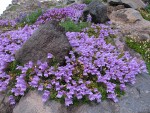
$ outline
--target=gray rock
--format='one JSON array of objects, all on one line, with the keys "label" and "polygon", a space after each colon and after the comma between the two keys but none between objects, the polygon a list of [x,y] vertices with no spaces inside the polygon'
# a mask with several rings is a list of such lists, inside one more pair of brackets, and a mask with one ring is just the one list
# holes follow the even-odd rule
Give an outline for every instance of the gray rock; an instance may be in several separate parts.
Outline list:
[{"label": "gray rock", "polygon": [[24,97],[20,100],[19,104],[14,108],[13,113],[150,113],[150,75],[144,74],[140,74],[142,75],[138,75],[137,78],[136,82],[134,85],[128,84],[126,94],[120,98],[118,103],[115,103],[109,100],[101,102],[100,104],[96,104],[94,103],[75,106],[65,107],[64,104],[61,104],[55,101],[49,101],[44,104],[42,101],[41,96],[41,94],[35,91],[33,91],[29,93]]},{"label": "gray rock", "polygon": [[110,101],[106,101],[101,103],[98,105],[90,106],[92,105],[85,105],[81,106],[77,109],[75,110],[77,111],[72,113],[150,113],[150,76],[145,74],[146,75],[142,74],[137,76],[136,84],[132,85],[128,84],[126,95],[120,98],[118,103],[114,103]]},{"label": "gray rock", "polygon": [[62,0],[63,4],[66,5],[71,4],[75,2],[75,0]]},{"label": "gray rock", "polygon": [[18,105],[17,104],[13,111],[13,113],[66,113],[66,109],[65,106],[55,101],[50,101],[46,103],[43,103],[42,100],[42,94],[36,91],[31,91],[33,92],[28,93],[26,96],[21,99]]},{"label": "gray rock", "polygon": [[107,8],[104,4],[97,0],[93,1],[84,9],[83,14],[83,18],[85,22],[87,20],[87,16],[89,13],[92,17],[92,22],[97,23],[104,23],[109,20],[108,16],[107,15]]},{"label": "gray rock", "polygon": [[85,0],[62,0],[62,1],[64,5],[69,4],[75,3],[80,4],[84,3]]},{"label": "gray rock", "polygon": [[113,21],[117,21],[119,24],[119,22],[122,23],[134,23],[138,21],[141,21],[143,18],[140,13],[139,11],[138,13],[138,11],[131,8],[124,8],[126,9],[122,9],[115,11],[113,11],[110,15],[110,19]]},{"label": "gray rock", "polygon": [[[150,34],[142,32],[143,31],[139,32],[136,31],[134,32],[130,35],[128,36],[133,37],[134,37],[134,39],[138,42],[150,42]],[[150,29],[149,28],[149,30],[150,30]]]},{"label": "gray rock", "polygon": [[117,29],[125,36],[121,38],[123,38],[127,36],[133,38],[137,40],[135,41],[149,41],[150,43],[150,22],[144,19],[143,18],[139,12],[138,11],[131,8],[124,8],[126,9],[116,10],[118,11],[113,11],[109,16],[110,19],[113,23],[116,29]]},{"label": "gray rock", "polygon": [[67,4],[71,4],[75,2],[75,0],[68,0],[66,4],[69,5]]},{"label": "gray rock", "polygon": [[18,4],[18,0],[12,0],[12,4],[14,5]]},{"label": "gray rock", "polygon": [[146,4],[141,0],[108,0],[107,2],[111,5],[123,5],[127,8],[132,8],[136,9],[141,8],[145,8],[146,6]]},{"label": "gray rock", "polygon": [[118,113],[149,113],[150,111],[150,75],[144,74],[140,75],[138,75],[136,79],[136,83],[134,85],[128,84],[126,95],[121,98],[118,104],[120,107],[120,109]]},{"label": "gray rock", "polygon": [[111,6],[108,5],[107,8],[108,17],[113,11],[121,10],[119,9],[124,9],[125,8],[124,5]]},{"label": "gray rock", "polygon": [[34,12],[38,10],[37,9],[41,8],[43,12],[44,11],[45,11],[50,8],[55,6],[57,4],[51,1],[47,1],[39,2],[41,0],[37,1],[39,0],[12,0],[12,4],[8,6],[4,12],[2,12],[4,13],[0,15],[0,19],[4,19],[11,20],[20,19],[21,17],[19,16],[23,14],[29,15]]},{"label": "gray rock", "polygon": [[84,0],[75,0],[75,3],[82,4],[80,3],[84,3]]},{"label": "gray rock", "polygon": [[27,63],[29,61],[33,61],[35,64],[38,60],[50,62],[47,58],[48,53],[54,54],[53,55],[60,64],[63,64],[65,56],[67,56],[69,51],[71,47],[67,38],[65,35],[65,29],[60,26],[59,26],[58,22],[54,21],[52,21],[45,23],[43,26],[39,27],[39,29],[33,33],[33,34],[26,42],[19,51],[17,51],[15,56],[16,60],[22,63]]},{"label": "gray rock", "polygon": [[[13,105],[12,107],[9,103],[9,100],[7,96],[5,95],[7,94],[0,94],[0,113],[12,113],[13,109]],[[6,92],[5,91],[5,93],[6,93]]]}]

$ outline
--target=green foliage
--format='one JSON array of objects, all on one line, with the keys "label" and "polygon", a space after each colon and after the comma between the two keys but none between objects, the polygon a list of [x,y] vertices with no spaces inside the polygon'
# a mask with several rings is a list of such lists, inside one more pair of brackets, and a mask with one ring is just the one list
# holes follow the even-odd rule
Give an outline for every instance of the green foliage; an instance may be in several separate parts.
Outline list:
[{"label": "green foliage", "polygon": [[141,9],[140,12],[143,18],[149,21],[150,21],[150,3],[145,9]]},{"label": "green foliage", "polygon": [[[94,0],[84,0],[84,2],[82,3],[88,4],[92,2]],[[97,1],[103,2],[107,2],[107,0],[99,0]]]},{"label": "green foliage", "polygon": [[103,2],[107,2],[107,0],[102,0]]},{"label": "green foliage", "polygon": [[150,4],[145,8],[148,13],[150,13]]},{"label": "green foliage", "polygon": [[150,12],[149,12],[145,10],[140,10],[140,12],[143,18],[146,20],[150,21]]},{"label": "green foliage", "polygon": [[[16,61],[12,61],[14,62],[9,63],[6,69],[5,68],[6,73],[10,75],[11,77],[12,82],[10,82],[7,88],[9,89],[7,90],[9,90],[13,87],[15,86],[16,81],[16,77],[20,75],[21,73],[21,71],[17,69],[16,69],[18,64],[20,64]],[[17,97],[17,95],[15,98],[17,102],[20,100],[21,96]],[[9,91],[9,92],[7,92],[7,95],[11,95],[13,93]]]},{"label": "green foliage", "polygon": [[120,88],[118,84],[117,87],[115,89],[115,93],[116,93],[118,97],[120,97],[126,94],[125,93],[125,92],[120,90]]},{"label": "green foliage", "polygon": [[23,23],[18,23],[15,27],[16,30],[21,27],[21,28],[25,26],[27,24]]},{"label": "green foliage", "polygon": [[21,23],[18,25],[22,26],[27,24],[30,25],[35,23],[37,19],[42,13],[42,9],[38,9],[38,10],[34,12],[22,19]]},{"label": "green foliage", "polygon": [[[98,33],[93,29],[95,28],[89,27],[89,29],[87,31],[89,37],[94,36],[97,38],[98,38],[99,34],[100,33]],[[98,26],[96,26],[97,31],[100,31],[102,29]]]},{"label": "green foliage", "polygon": [[9,65],[8,65],[6,69],[6,73],[16,76],[16,75],[20,75],[21,73],[21,71],[16,69],[18,64],[20,64],[16,61],[11,62]]},{"label": "green foliage", "polygon": [[145,61],[147,66],[147,68],[150,74],[150,42],[145,41],[141,42],[137,42],[137,41],[128,37],[127,36],[126,41],[127,45],[132,49],[139,53],[140,55],[141,53],[141,55]]},{"label": "green foliage", "polygon": [[81,22],[76,24],[75,22],[70,20],[66,20],[66,21],[60,23],[61,26],[65,28],[66,31],[75,32],[79,32],[84,28],[88,27],[89,25],[89,23],[87,22]]},{"label": "green foliage", "polygon": [[93,1],[91,0],[84,0],[85,5],[86,4],[88,4]]}]

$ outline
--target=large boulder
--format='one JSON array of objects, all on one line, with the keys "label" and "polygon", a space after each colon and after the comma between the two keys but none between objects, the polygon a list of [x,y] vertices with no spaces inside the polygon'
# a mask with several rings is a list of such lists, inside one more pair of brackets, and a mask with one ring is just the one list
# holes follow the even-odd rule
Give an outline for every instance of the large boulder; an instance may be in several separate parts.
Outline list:
[{"label": "large boulder", "polygon": [[139,12],[138,11],[131,8],[124,8],[126,9],[122,9],[112,12],[112,15],[111,13],[110,17],[112,20],[113,21],[118,21],[119,24],[119,22],[124,23],[134,23],[143,19],[143,18]]},{"label": "large boulder", "polygon": [[50,101],[44,104],[42,101],[42,95],[41,93],[36,91],[31,91],[33,92],[29,92],[26,96],[21,99],[18,105],[17,104],[13,111],[13,113],[67,113],[66,110],[65,106],[58,102],[54,101]]},{"label": "large boulder", "polygon": [[109,16],[110,19],[113,23],[116,29],[117,28],[124,36],[124,37],[128,35],[130,37],[136,38],[137,41],[149,41],[150,43],[150,22],[144,19],[143,18],[139,12],[138,11],[131,8],[124,8],[126,9],[116,10],[118,11],[113,11]]},{"label": "large boulder", "polygon": [[53,101],[52,100],[47,102],[44,104],[42,101],[41,96],[42,96],[39,92],[35,91],[29,92],[26,96],[22,98],[16,107],[14,108],[13,113],[150,113],[150,75],[144,74],[140,75],[138,75],[137,78],[136,82],[134,85],[128,84],[126,94],[120,98],[118,103],[115,103],[111,101],[104,101],[99,104],[91,103],[93,104],[87,104],[76,106],[65,107],[64,104],[60,104],[59,102]]},{"label": "large boulder", "polygon": [[95,0],[93,1],[84,9],[83,14],[83,18],[85,22],[87,20],[87,16],[90,14],[92,18],[92,22],[95,23],[104,23],[109,20],[109,19],[107,15],[107,6],[103,4],[103,3],[98,0]]},{"label": "large boulder", "polygon": [[43,61],[52,62],[47,59],[48,52],[49,53],[53,54],[53,55],[60,64],[63,64],[64,62],[65,56],[67,56],[69,52],[71,47],[69,42],[65,34],[65,32],[64,28],[60,27],[58,22],[54,21],[49,21],[51,22],[48,22],[43,25],[35,32],[33,34],[25,43],[20,50],[17,51],[15,55],[16,60],[24,64],[25,63],[29,62],[27,61],[32,61],[35,63],[39,60]]},{"label": "large boulder", "polygon": [[111,6],[109,5],[108,4],[107,9],[108,16],[114,11],[121,10],[119,9],[124,9],[125,8],[124,5]]},{"label": "large boulder", "polygon": [[112,6],[117,5],[123,5],[127,8],[132,8],[136,9],[141,8],[145,8],[146,6],[146,4],[141,0],[110,0],[106,1],[111,5],[114,5]]}]

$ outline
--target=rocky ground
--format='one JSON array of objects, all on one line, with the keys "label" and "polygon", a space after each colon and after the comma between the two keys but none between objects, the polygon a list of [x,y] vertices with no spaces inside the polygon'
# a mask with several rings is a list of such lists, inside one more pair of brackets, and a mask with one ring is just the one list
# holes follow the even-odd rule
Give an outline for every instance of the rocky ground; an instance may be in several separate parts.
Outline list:
[{"label": "rocky ground", "polygon": [[[82,104],[77,106],[65,107],[64,104],[54,101],[48,102],[44,104],[42,101],[41,97],[41,93],[37,91],[30,91],[26,96],[22,97],[19,103],[14,107],[10,106],[8,102],[8,98],[4,95],[0,95],[0,113],[150,113],[150,75],[144,73],[140,75],[137,75],[136,79],[136,84],[132,85],[128,83],[126,94],[120,98],[118,103],[115,103],[111,101],[104,101],[99,104],[94,103],[82,105]],[[124,37],[127,36],[134,37],[139,41],[150,41],[150,21],[145,20],[141,15],[138,10],[135,10],[140,7],[144,8],[145,4],[140,0],[134,0],[131,2],[127,0],[108,0],[110,3],[116,5],[114,6],[107,6],[108,10],[108,16],[112,23],[113,23],[112,26],[119,31],[118,36],[119,38],[115,40],[116,44],[120,50],[129,50],[133,56],[139,57],[139,59],[141,59],[140,55],[129,49],[126,45],[124,41]],[[48,4],[51,2],[44,2],[40,4],[38,3],[40,2],[31,1],[27,3],[22,3],[10,5],[4,13],[0,18],[3,19],[9,19],[11,20],[16,18],[20,16],[21,13],[26,13],[28,14],[34,11],[38,8],[41,7],[45,10],[50,7],[57,4]],[[125,6],[124,4],[130,4]],[[130,5],[131,7],[126,9]]]},{"label": "rocky ground", "polygon": [[36,91],[33,91],[29,93],[24,97],[21,100],[18,105],[14,108],[13,113],[150,113],[150,99],[149,101],[150,95],[150,76],[146,74],[142,74],[137,76],[136,84],[132,85],[128,84],[127,92],[126,92],[125,96],[124,96],[120,98],[118,103],[114,103],[111,101],[104,101],[99,104],[94,104],[96,103],[83,105],[82,104],[74,107],[75,106],[68,107],[68,108],[58,102],[54,101],[48,102],[45,104],[43,104],[40,93]]},{"label": "rocky ground", "polygon": [[27,2],[25,1],[15,2],[12,4],[10,4],[0,17],[0,19],[14,20],[15,19],[20,17],[21,16],[26,14],[26,15],[30,14],[40,8],[42,8],[44,12],[46,9],[47,9],[56,5],[56,3],[51,1],[43,1],[43,2],[36,0],[27,0]]}]

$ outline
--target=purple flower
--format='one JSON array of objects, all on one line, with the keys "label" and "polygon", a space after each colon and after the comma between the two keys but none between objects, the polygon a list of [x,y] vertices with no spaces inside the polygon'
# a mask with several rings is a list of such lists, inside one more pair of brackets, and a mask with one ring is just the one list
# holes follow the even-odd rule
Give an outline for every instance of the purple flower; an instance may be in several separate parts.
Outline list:
[{"label": "purple flower", "polygon": [[38,88],[39,91],[42,91],[44,86],[42,85],[44,84],[40,84]]},{"label": "purple flower", "polygon": [[42,97],[42,101],[45,102],[49,99],[50,93],[48,90],[45,90]]},{"label": "purple flower", "polygon": [[82,94],[79,93],[76,95],[77,99],[82,99],[83,98]]},{"label": "purple flower", "polygon": [[49,52],[47,58],[49,59],[53,58],[53,55],[50,53]]},{"label": "purple flower", "polygon": [[44,77],[48,77],[49,76],[47,71],[44,72]]},{"label": "purple flower", "polygon": [[115,102],[118,102],[118,99],[116,98],[116,94],[112,93],[113,94],[108,94],[108,97],[107,98],[111,99]]},{"label": "purple flower", "polygon": [[126,91],[126,87],[125,84],[120,84],[120,89],[124,91],[125,89]]},{"label": "purple flower", "polygon": [[31,82],[29,82],[30,86],[35,87],[33,88],[38,87],[38,85],[40,78],[38,76],[34,76]]},{"label": "purple flower", "polygon": [[48,67],[48,63],[47,62],[43,62],[45,63],[41,63],[39,66],[39,68],[41,71],[45,71]]},{"label": "purple flower", "polygon": [[10,104],[12,105],[16,104],[14,97],[11,95],[9,97]]},{"label": "purple flower", "polygon": [[61,98],[63,96],[63,92],[59,91],[58,92],[58,93],[56,97],[59,98]]},{"label": "purple flower", "polygon": [[89,13],[87,16],[87,22],[91,22],[92,21],[92,17]]},{"label": "purple flower", "polygon": [[73,103],[72,99],[68,98],[65,98],[65,105],[68,106],[71,104],[73,104]]},{"label": "purple flower", "polygon": [[[15,30],[5,32],[0,34],[0,92],[8,90],[12,93],[9,100],[10,100],[11,104],[15,104],[15,100],[13,96],[23,96],[29,87],[44,91],[42,99],[45,103],[49,99],[50,95],[50,91],[53,90],[57,93],[56,98],[60,98],[65,97],[65,101],[66,107],[73,103],[73,97],[76,97],[78,99],[82,99],[84,95],[91,101],[96,100],[94,101],[101,102],[102,95],[99,91],[99,84],[107,93],[107,97],[115,102],[119,101],[117,100],[117,94],[115,94],[115,90],[118,85],[115,84],[115,82],[111,82],[117,80],[120,86],[120,90],[123,91],[126,89],[125,83],[130,83],[134,84],[136,79],[136,75],[142,72],[147,72],[145,63],[136,58],[134,58],[127,52],[122,53],[114,46],[110,44],[106,43],[107,38],[110,38],[110,35],[114,35],[118,31],[111,28],[112,27],[102,24],[93,24],[89,27],[84,29],[80,32],[67,32],[66,35],[70,44],[72,48],[72,51],[70,51],[68,56],[65,57],[66,62],[64,64],[66,65],[60,66],[59,64],[55,66],[49,66],[47,62],[37,61],[36,65],[30,61],[22,66],[17,66],[16,70],[21,72],[18,74],[16,74],[9,72],[10,76],[5,72],[10,63],[14,63],[16,51],[18,51],[26,41],[30,38],[33,33],[38,27],[39,25],[51,20],[61,21],[68,19],[68,18],[77,23],[82,15],[85,4],[73,4],[75,5],[68,6],[64,8],[56,8],[48,10],[38,18],[36,23],[32,25],[27,25],[22,28]],[[0,26],[12,26],[16,25],[14,21],[0,20]],[[53,58],[52,54],[48,53],[47,59]],[[7,89],[12,82],[14,82],[11,88]],[[89,14],[88,22],[92,19]]]},{"label": "purple flower", "polygon": [[47,84],[46,88],[49,89],[53,88],[52,87],[52,85],[51,84]]}]

